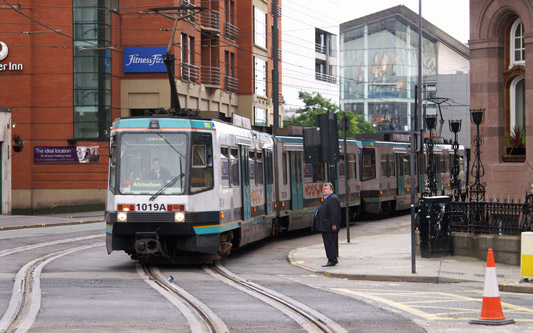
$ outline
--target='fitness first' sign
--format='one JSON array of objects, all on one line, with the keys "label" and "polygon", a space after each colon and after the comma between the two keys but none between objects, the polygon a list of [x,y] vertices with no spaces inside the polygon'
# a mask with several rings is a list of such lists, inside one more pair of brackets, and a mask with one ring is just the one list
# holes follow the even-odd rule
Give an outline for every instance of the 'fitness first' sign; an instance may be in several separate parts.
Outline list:
[{"label": "'fitness first' sign", "polygon": [[166,67],[163,61],[162,54],[166,54],[166,47],[132,47],[124,49],[124,73],[143,73],[166,72]]}]

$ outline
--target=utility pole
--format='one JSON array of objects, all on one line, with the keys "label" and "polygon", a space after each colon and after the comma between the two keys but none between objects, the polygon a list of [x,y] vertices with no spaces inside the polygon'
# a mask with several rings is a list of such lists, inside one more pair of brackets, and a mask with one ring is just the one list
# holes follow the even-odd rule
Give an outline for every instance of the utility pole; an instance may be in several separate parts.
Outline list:
[{"label": "utility pole", "polygon": [[272,133],[275,138],[279,124],[279,44],[278,15],[279,14],[278,7],[278,0],[273,0],[272,4],[273,10],[273,17],[274,21],[273,23],[272,40],[273,62],[273,76],[272,80],[273,88],[272,90],[273,94],[272,98],[274,115],[273,128]]}]

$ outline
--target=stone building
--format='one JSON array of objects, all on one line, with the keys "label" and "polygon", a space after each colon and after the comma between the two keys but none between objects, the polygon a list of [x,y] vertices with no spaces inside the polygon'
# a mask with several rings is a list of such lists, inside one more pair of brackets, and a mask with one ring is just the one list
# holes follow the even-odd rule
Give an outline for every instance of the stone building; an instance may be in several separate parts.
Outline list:
[{"label": "stone building", "polygon": [[[470,60],[471,108],[484,109],[484,121],[480,126],[480,131],[483,142],[481,149],[481,159],[485,173],[481,180],[486,183],[486,199],[523,198],[533,183],[533,140],[526,140],[533,131],[533,96],[531,87],[526,84],[533,79],[533,70],[526,65],[533,63],[533,13],[533,5],[530,1],[518,0],[470,0]],[[511,138],[517,133],[523,133],[523,137]],[[525,142],[525,149],[519,149],[520,142]],[[471,131],[475,134],[475,128],[472,124]],[[516,141],[514,148],[510,141]]]}]

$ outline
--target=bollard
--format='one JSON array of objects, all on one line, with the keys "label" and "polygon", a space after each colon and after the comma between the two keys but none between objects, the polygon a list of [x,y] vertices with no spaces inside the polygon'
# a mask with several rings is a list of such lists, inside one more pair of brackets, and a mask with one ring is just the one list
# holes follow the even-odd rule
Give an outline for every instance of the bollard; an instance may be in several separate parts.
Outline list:
[{"label": "bollard", "polygon": [[521,278],[525,280],[533,280],[533,232],[522,232],[521,235]]}]

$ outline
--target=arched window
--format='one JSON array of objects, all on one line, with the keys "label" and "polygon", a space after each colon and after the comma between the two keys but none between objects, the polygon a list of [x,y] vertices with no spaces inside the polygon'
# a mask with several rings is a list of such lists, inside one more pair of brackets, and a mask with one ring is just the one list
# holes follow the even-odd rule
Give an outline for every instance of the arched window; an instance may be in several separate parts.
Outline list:
[{"label": "arched window", "polygon": [[[517,17],[507,24],[505,36],[505,60],[504,68],[507,68],[503,73],[504,80],[505,122],[505,145],[507,154],[522,155],[522,160],[525,160],[525,151],[522,146],[523,140],[527,134],[526,131],[526,113],[525,74],[526,66],[525,59],[524,26],[522,20]],[[502,160],[517,161],[516,159],[508,159],[505,156]],[[515,149],[517,147],[522,149]]]},{"label": "arched window", "polygon": [[525,56],[524,35],[524,31],[523,24],[521,19],[516,19],[513,24],[510,31],[510,62],[509,69],[516,65],[525,65]]},{"label": "arched window", "polygon": [[510,130],[512,131],[515,127],[520,128],[523,132],[525,129],[525,78],[522,76],[518,76],[511,81],[510,88]]}]

